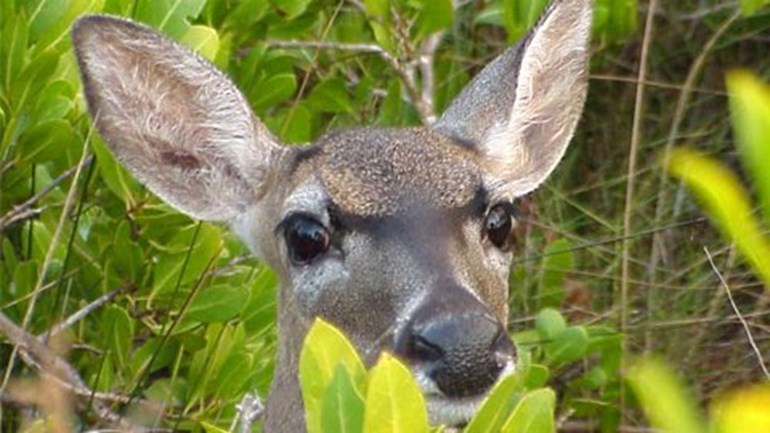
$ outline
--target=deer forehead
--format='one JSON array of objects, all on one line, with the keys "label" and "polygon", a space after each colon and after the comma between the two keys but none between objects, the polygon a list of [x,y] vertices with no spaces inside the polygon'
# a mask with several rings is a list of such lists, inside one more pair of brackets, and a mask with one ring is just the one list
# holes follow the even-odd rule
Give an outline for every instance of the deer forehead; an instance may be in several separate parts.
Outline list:
[{"label": "deer forehead", "polygon": [[475,199],[482,186],[482,178],[474,153],[453,140],[425,128],[407,129],[358,129],[336,132],[321,138],[317,143],[312,162],[332,202],[344,213],[366,218],[394,216],[405,213],[415,206],[427,209],[446,210],[466,207]]}]

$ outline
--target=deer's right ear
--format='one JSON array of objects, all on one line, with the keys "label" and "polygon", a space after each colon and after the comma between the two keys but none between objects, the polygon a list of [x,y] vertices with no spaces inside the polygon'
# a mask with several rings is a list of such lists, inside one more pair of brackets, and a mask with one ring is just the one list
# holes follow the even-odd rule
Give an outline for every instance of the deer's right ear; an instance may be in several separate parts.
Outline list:
[{"label": "deer's right ear", "polygon": [[117,157],[137,178],[162,199],[186,214],[204,220],[227,221],[247,210],[262,193],[271,174],[270,168],[283,149],[262,123],[253,114],[246,100],[229,79],[208,62],[188,49],[146,27],[120,19],[103,16],[88,16],[78,20],[73,29],[73,40],[85,90],[86,99],[96,127]]}]

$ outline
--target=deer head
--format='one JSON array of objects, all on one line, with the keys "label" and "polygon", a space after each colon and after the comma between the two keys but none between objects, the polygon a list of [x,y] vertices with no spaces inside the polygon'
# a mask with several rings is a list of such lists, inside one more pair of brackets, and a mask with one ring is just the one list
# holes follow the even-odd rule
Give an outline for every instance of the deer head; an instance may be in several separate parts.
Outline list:
[{"label": "deer head", "polygon": [[425,394],[432,422],[456,425],[466,422],[490,388],[516,366],[516,353],[506,330],[511,231],[515,224],[511,202],[541,185],[561,159],[576,127],[584,102],[587,83],[587,49],[591,19],[591,0],[555,0],[529,35],[489,64],[462,92],[434,126],[396,129],[365,128],[333,132],[304,147],[284,147],[253,114],[247,101],[224,74],[186,48],[137,23],[104,16],[82,17],[74,27],[73,38],[88,104],[96,126],[119,160],[155,194],[182,212],[201,220],[228,222],[253,252],[276,271],[281,281],[279,300],[279,361],[266,412],[266,431],[304,431],[297,369],[301,343],[314,317],[321,317],[345,331],[369,362],[382,350],[392,351],[409,365]]}]

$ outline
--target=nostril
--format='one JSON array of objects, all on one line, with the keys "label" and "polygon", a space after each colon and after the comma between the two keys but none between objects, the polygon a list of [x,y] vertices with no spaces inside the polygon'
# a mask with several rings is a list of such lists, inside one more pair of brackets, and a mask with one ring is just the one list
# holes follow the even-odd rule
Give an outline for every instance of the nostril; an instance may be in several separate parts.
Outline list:
[{"label": "nostril", "polygon": [[440,360],[444,355],[444,351],[438,346],[432,343],[420,334],[411,335],[406,349],[408,357],[417,361],[426,362],[432,362]]}]

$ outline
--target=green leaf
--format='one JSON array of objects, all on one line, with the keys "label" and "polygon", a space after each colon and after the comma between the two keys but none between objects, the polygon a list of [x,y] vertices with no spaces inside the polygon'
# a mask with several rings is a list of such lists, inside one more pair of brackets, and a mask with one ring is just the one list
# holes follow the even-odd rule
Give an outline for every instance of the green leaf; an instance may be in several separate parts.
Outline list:
[{"label": "green leaf", "polygon": [[736,176],[718,162],[706,156],[686,148],[673,150],[667,169],[672,175],[683,180],[702,204],[706,212],[722,230],[724,234],[736,244],[740,252],[746,257],[756,273],[763,279],[766,285],[770,288],[770,245],[753,213],[749,197]]},{"label": "green leaf", "polygon": [[638,26],[638,0],[596,0],[595,5],[593,27],[594,34],[596,34],[608,41],[618,41],[622,40],[635,32]]},{"label": "green leaf", "polygon": [[201,425],[206,433],[230,433],[231,431],[232,430],[226,428],[222,428],[210,423],[205,421],[200,421]]},{"label": "green leaf", "polygon": [[531,392],[523,396],[501,430],[504,433],[555,433],[554,414],[556,397],[554,392],[550,389],[540,389]]},{"label": "green leaf", "polygon": [[509,35],[509,40],[517,40],[523,36],[537,21],[548,3],[548,0],[513,0],[511,1],[503,1],[503,11],[504,23]]},{"label": "green leaf", "polygon": [[[316,112],[307,108],[307,103],[301,102],[295,106],[291,106],[286,110],[281,112],[282,116],[277,116],[275,119],[276,125],[274,130],[279,131],[279,138],[285,143],[306,143],[312,140],[313,136],[313,128]],[[273,126],[269,121],[267,126]]]},{"label": "green leaf", "polygon": [[505,378],[494,387],[484,402],[479,410],[463,431],[465,433],[498,433],[516,405],[521,398],[521,394],[514,391],[524,389],[519,374],[514,374]]},{"label": "green leaf", "polygon": [[534,389],[539,388],[543,386],[547,383],[550,373],[548,368],[542,365],[536,364],[531,364],[527,370],[524,381],[526,389]]},{"label": "green leaf", "polygon": [[311,0],[273,0],[272,3],[278,8],[285,13],[287,19],[291,20],[303,14],[311,3]]},{"label": "green leaf", "polygon": [[554,338],[553,340],[546,344],[545,349],[546,358],[551,362],[555,364],[563,364],[575,361],[583,357],[587,352],[589,340],[586,330],[581,326],[572,326],[565,329]]},{"label": "green leaf", "polygon": [[355,110],[352,105],[346,84],[342,78],[334,77],[323,81],[319,84],[315,86],[306,100],[307,104],[319,111],[337,113],[351,113]]},{"label": "green leaf", "polygon": [[297,85],[295,74],[289,73],[281,73],[272,76],[257,84],[250,93],[251,98],[251,102],[255,109],[264,109],[271,108],[278,104],[287,100],[294,95]]},{"label": "green leaf", "polygon": [[740,4],[744,15],[749,16],[754,14],[770,2],[769,0],[740,0]]},{"label": "green leaf", "polygon": [[368,433],[428,433],[428,421],[425,403],[422,393],[414,381],[409,370],[391,355],[383,353],[375,366],[371,371],[369,380],[364,423],[364,431]]},{"label": "green leaf", "polygon": [[228,398],[239,397],[249,384],[243,380],[252,372],[252,364],[251,357],[246,353],[242,351],[235,351],[229,355],[220,368],[213,383],[216,383],[215,394],[224,398]]},{"label": "green leaf", "polygon": [[369,15],[373,17],[383,18],[387,18],[389,14],[390,4],[390,0],[364,0],[365,11]]},{"label": "green leaf", "polygon": [[320,319],[316,319],[305,339],[300,356],[299,377],[305,409],[306,421],[309,433],[319,433],[323,431],[321,427],[322,411],[322,402],[327,388],[332,381],[338,365],[343,365],[347,370],[355,384],[362,384],[365,377],[365,368],[354,348],[341,332],[329,324]]},{"label": "green leaf", "polygon": [[134,208],[137,202],[132,192],[139,189],[139,184],[118,162],[114,156],[109,150],[106,143],[99,136],[94,136],[91,142],[91,146],[96,157],[96,162],[99,173],[109,189],[114,194],[122,200],[125,204],[126,209]]},{"label": "green leaf", "polygon": [[[154,269],[154,283],[150,298],[163,294],[169,295],[180,285],[185,285],[199,278],[211,261],[222,252],[223,244],[220,229],[212,225],[204,224],[198,229],[199,222],[179,230],[167,245],[168,251],[160,256]],[[180,305],[182,300],[177,298]]]},{"label": "green leaf", "polygon": [[402,98],[400,80],[394,78],[388,87],[387,94],[381,105],[377,120],[377,125],[388,126],[393,126],[400,123],[402,111]]},{"label": "green leaf", "polygon": [[181,40],[182,43],[186,45],[194,51],[200,54],[204,57],[213,62],[216,58],[219,47],[219,37],[217,31],[211,27],[200,25],[192,25],[187,31]]},{"label": "green leaf", "polygon": [[68,7],[69,0],[39,0],[28,3],[29,24],[31,35],[36,36],[43,33],[59,20],[63,17]]},{"label": "green leaf", "polygon": [[540,311],[536,317],[535,322],[535,326],[538,331],[545,340],[551,340],[565,330],[567,326],[565,318],[561,314],[560,312],[552,308],[547,308]]},{"label": "green leaf", "polygon": [[247,29],[263,18],[270,7],[268,0],[243,0],[233,5],[234,8],[229,12],[226,19],[230,26],[236,29]]},{"label": "green leaf", "polygon": [[730,95],[730,104],[733,126],[743,164],[751,176],[755,187],[758,193],[765,221],[770,223],[770,88],[749,72],[731,72],[727,78],[727,85]]},{"label": "green leaf", "polygon": [[106,308],[101,321],[103,328],[105,347],[110,353],[115,360],[115,364],[118,368],[123,369],[127,367],[129,363],[129,356],[133,343],[134,325],[128,313],[122,308],[113,305]]},{"label": "green leaf", "polygon": [[338,364],[331,381],[324,394],[321,404],[321,426],[323,432],[356,433],[362,433],[365,406],[364,401],[346,368]]},{"label": "green leaf", "polygon": [[700,414],[693,403],[693,398],[685,391],[685,387],[669,368],[660,361],[653,359],[642,359],[631,368],[628,376],[628,380],[645,413],[654,426],[664,433],[701,433],[709,431]]},{"label": "green leaf", "polygon": [[548,244],[545,249],[543,263],[542,267],[543,273],[539,283],[539,299],[541,307],[556,307],[560,306],[564,298],[564,282],[566,274],[574,268],[574,257],[573,253],[569,251],[571,244],[567,239],[559,239]]},{"label": "green leaf", "polygon": [[418,19],[418,36],[427,36],[438,31],[444,30],[452,24],[454,11],[452,0],[421,0],[421,8]]},{"label": "green leaf", "polygon": [[202,10],[206,0],[137,0],[135,8],[135,14],[134,18],[150,25],[177,39],[181,38],[186,32],[190,26],[189,19],[197,17]]},{"label": "green leaf", "polygon": [[241,312],[247,304],[249,296],[246,287],[238,285],[237,286],[227,285],[212,285],[198,292],[187,311],[186,318],[206,323],[215,322],[224,322],[231,319]]}]

